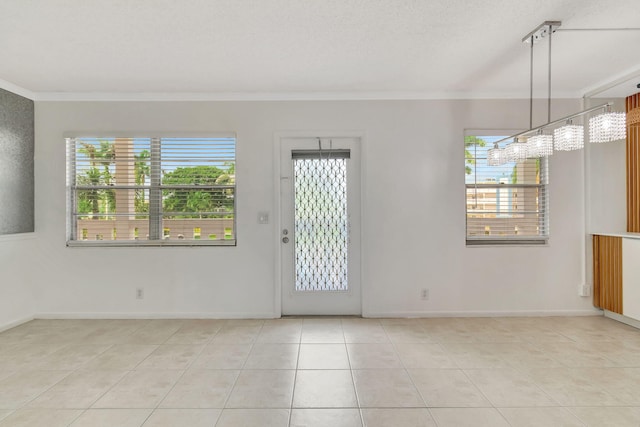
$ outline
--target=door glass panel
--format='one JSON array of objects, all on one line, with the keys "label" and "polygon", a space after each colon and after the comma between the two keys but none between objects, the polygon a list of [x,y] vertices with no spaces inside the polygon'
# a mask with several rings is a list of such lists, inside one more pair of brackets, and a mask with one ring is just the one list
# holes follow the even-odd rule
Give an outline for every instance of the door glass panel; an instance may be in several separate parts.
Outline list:
[{"label": "door glass panel", "polygon": [[302,156],[297,158],[293,156],[294,200],[295,291],[348,291],[347,273],[349,233],[349,222],[347,206],[347,156],[333,158],[327,154],[319,154],[315,156]]}]

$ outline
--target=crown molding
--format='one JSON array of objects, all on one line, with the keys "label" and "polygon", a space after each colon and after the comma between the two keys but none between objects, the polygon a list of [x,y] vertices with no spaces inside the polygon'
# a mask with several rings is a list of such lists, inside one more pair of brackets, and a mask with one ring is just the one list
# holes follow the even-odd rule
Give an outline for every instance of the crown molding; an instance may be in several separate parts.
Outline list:
[{"label": "crown molding", "polygon": [[29,99],[35,100],[36,94],[30,90],[26,89],[14,84],[0,78],[0,88],[11,92]]},{"label": "crown molding", "polygon": [[[430,92],[408,91],[390,91],[388,92],[261,92],[179,93],[142,92],[138,93],[130,92],[39,92],[35,93],[35,100],[42,102],[69,101],[94,101],[119,102],[154,101],[158,102],[177,101],[335,101],[398,100],[453,100],[498,99],[527,99],[530,94],[517,92],[510,93],[488,92]],[[554,94],[554,98],[561,98],[576,99],[582,98],[582,92],[562,92]],[[537,99],[545,99],[547,95],[541,92],[533,95]]]},{"label": "crown molding", "polygon": [[[630,81],[640,79],[640,67],[634,67],[605,80],[584,89],[582,97],[586,98],[595,97],[600,94]],[[630,96],[633,93],[629,93]]]}]

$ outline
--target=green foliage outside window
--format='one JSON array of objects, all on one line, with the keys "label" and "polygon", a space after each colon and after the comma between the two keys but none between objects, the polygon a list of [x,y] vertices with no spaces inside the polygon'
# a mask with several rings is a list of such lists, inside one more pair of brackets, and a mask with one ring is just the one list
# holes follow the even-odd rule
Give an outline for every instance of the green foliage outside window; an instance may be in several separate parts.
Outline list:
[{"label": "green foliage outside window", "polygon": [[[231,213],[222,217],[232,217],[234,202],[233,189],[205,189],[201,190],[193,189],[169,189],[163,191],[163,211],[174,213],[183,213],[187,215],[171,215],[176,218],[202,218],[204,212]],[[200,185],[204,186],[221,185],[234,185],[234,164],[227,164],[225,169],[214,166],[201,165],[190,167],[180,167],[163,175],[162,182],[163,186],[182,185]]]},{"label": "green foliage outside window", "polygon": [[[210,212],[218,213],[217,217],[226,218],[233,218],[234,198],[234,189],[184,189],[175,188],[162,190],[163,212],[171,213],[166,218],[203,218],[203,213]],[[222,186],[235,184],[235,162],[225,162],[222,167],[203,165],[180,167],[168,172],[163,172],[162,185],[171,187],[183,185]],[[99,141],[99,145],[82,142],[78,152],[86,156],[90,166],[82,173],[76,179],[79,186],[109,186],[114,184],[112,168],[116,161],[114,143],[107,141]],[[109,213],[115,213],[116,209],[115,191],[107,189],[91,189],[77,191],[77,211],[80,215],[95,219],[109,219]],[[135,186],[149,185],[150,169],[150,152],[145,149],[134,155],[134,172]],[[135,213],[147,214],[149,210],[148,190],[136,189],[134,199]],[[145,218],[146,214],[139,217]],[[228,215],[220,215],[228,212]]]}]

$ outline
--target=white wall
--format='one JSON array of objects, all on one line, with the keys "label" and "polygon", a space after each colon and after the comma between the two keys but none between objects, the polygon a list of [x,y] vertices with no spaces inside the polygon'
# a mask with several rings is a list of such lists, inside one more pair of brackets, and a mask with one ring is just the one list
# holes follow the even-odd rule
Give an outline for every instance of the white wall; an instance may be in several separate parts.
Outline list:
[{"label": "white wall", "polygon": [[622,238],[622,289],[623,301],[622,313],[627,317],[640,321],[640,265],[637,263],[640,258],[640,239],[630,238]]},{"label": "white wall", "polygon": [[[586,186],[587,204],[586,208],[587,216],[587,233],[621,233],[626,231],[626,145],[625,140],[602,144],[586,144],[587,155],[586,170],[587,188]],[[599,99],[589,99],[586,104],[586,108],[603,104],[607,100]],[[614,111],[625,111],[625,105],[624,100],[619,100],[614,106]]]},{"label": "white wall", "polygon": [[33,233],[27,234],[8,235],[0,237],[0,331],[32,319],[35,312],[35,308],[32,277],[32,271],[38,266],[38,259],[33,256],[36,251],[37,242]]},{"label": "white wall", "polygon": [[[578,297],[577,288],[584,280],[584,214],[583,153],[561,153],[550,158],[551,238],[548,247],[488,248],[465,248],[463,129],[528,127],[528,101],[287,101],[281,102],[42,102],[36,103],[36,227],[40,241],[39,268],[34,271],[39,315],[103,317],[108,316],[276,316],[274,273],[276,225],[257,225],[257,211],[270,211],[275,218],[273,155],[274,133],[284,131],[363,131],[363,314],[370,315],[494,314],[585,313],[593,311],[590,298]],[[238,247],[202,248],[65,248],[65,153],[63,133],[76,130],[85,134],[147,130],[182,132],[236,131],[237,135]],[[554,102],[554,117],[580,110],[578,101]],[[430,288],[430,301],[419,300],[419,288]],[[136,286],[145,286],[145,300],[135,300]]]}]

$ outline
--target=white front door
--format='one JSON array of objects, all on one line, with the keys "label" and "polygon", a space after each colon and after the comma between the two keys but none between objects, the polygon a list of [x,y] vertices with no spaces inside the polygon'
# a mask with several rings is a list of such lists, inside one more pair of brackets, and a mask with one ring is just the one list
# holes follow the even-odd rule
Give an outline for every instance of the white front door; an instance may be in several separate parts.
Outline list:
[{"label": "white front door", "polygon": [[360,278],[360,139],[353,138],[281,138],[280,143],[280,190],[281,216],[279,237],[281,250],[282,315],[361,315]]}]

